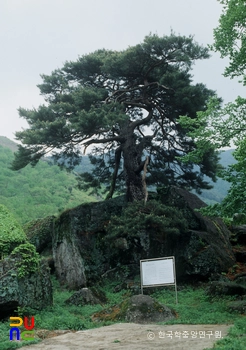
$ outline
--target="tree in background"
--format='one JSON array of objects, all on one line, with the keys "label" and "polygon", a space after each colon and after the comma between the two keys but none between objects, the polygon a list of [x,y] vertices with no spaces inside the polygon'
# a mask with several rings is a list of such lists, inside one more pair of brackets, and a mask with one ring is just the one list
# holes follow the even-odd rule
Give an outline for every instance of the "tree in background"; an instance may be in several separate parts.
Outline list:
[{"label": "tree in background", "polygon": [[[219,101],[215,98],[210,99],[207,110],[203,112],[199,112],[197,118],[191,121],[185,117],[181,118],[181,125],[190,130],[189,134],[192,138],[196,139],[197,149],[190,153],[187,161],[197,160],[201,157],[208,144],[210,149],[211,144],[217,149],[234,144],[237,148],[234,154],[237,163],[229,166],[226,170],[220,172],[220,176],[231,183],[231,187],[227,196],[220,205],[215,205],[206,209],[205,213],[213,215],[232,216],[232,214],[237,212],[241,213],[246,212],[246,120],[246,98],[238,97],[235,101],[227,104],[222,109]],[[246,84],[246,4],[244,0],[221,0],[220,3],[223,4],[223,10],[219,21],[219,25],[214,31],[214,43],[211,48],[215,51],[220,52],[222,58],[229,57],[229,64],[225,70],[224,75],[232,78],[238,77],[240,82],[245,86]]]},{"label": "tree in background", "polygon": [[38,86],[47,103],[37,109],[29,110],[20,107],[19,114],[29,123],[29,128],[16,133],[16,138],[22,142],[13,162],[13,169],[17,170],[30,163],[34,165],[46,154],[52,153],[55,160],[59,165],[72,168],[80,162],[81,151],[86,151],[89,147],[91,160],[95,167],[93,174],[84,174],[84,179],[107,183],[109,191],[108,198],[113,196],[117,183],[124,181],[129,201],[146,199],[146,187],[145,178],[148,164],[147,184],[166,185],[174,184],[188,188],[209,188],[208,184],[203,178],[205,174],[215,180],[218,157],[212,146],[208,147],[195,166],[193,162],[183,162],[180,156],[190,154],[197,146],[178,121],[180,115],[185,115],[190,119],[195,120],[197,111],[203,111],[210,96],[214,95],[213,91],[209,90],[202,84],[192,85],[191,68],[194,60],[209,58],[208,49],[198,45],[191,37],[176,36],[172,32],[170,36],[159,37],[155,35],[146,36],[142,43],[122,51],[99,50],[81,57],[75,62],[66,62],[63,68],[53,71],[51,75],[42,75],[43,83]]},{"label": "tree in background", "polygon": [[224,75],[232,78],[237,77],[241,77],[244,79],[242,81],[245,86],[246,82],[246,78],[245,74],[246,64],[246,11],[245,0],[221,0],[219,1],[223,6],[222,14],[219,20],[219,25],[214,31],[214,43],[212,46],[213,50],[219,52],[222,58],[229,57],[229,64],[225,71]]}]

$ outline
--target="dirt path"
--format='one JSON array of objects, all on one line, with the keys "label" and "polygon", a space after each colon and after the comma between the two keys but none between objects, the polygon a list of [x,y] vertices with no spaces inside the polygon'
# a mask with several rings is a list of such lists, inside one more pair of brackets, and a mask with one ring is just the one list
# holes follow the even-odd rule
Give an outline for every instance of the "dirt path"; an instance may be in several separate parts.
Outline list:
[{"label": "dirt path", "polygon": [[157,349],[180,350],[202,350],[205,348],[211,348],[216,341],[226,335],[231,325],[161,325],[147,325],[128,323],[119,323],[114,325],[72,333],[68,333],[50,338],[44,340],[39,344],[22,347],[23,350],[77,350],[88,349],[103,350],[120,349],[147,350]]}]

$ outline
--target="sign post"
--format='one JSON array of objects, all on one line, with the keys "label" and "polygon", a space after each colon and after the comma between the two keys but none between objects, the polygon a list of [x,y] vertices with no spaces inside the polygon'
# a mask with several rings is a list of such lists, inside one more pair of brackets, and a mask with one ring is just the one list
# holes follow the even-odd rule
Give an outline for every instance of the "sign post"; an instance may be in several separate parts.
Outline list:
[{"label": "sign post", "polygon": [[151,259],[140,260],[141,285],[141,291],[143,295],[143,288],[148,287],[160,286],[167,285],[175,285],[176,299],[176,303],[178,303],[177,292],[176,276],[175,267],[175,259],[174,255],[169,257],[166,257]]}]

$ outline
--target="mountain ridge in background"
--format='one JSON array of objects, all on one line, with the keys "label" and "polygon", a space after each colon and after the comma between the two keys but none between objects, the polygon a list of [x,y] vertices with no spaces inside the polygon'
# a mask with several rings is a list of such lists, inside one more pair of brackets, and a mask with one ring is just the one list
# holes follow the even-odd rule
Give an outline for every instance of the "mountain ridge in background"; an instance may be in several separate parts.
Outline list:
[{"label": "mountain ridge in background", "polygon": [[[77,184],[76,176],[72,173],[60,170],[58,166],[46,161],[40,162],[34,167],[28,166],[18,171],[13,171],[9,168],[14,157],[14,153],[18,148],[18,144],[4,136],[0,136],[0,203],[6,205],[18,218],[23,223],[37,218],[56,214],[61,211],[78,205],[83,203],[100,199],[90,195],[90,191],[84,192],[76,188]],[[208,204],[212,204],[221,202],[229,190],[230,184],[222,179],[218,178],[217,182],[214,183],[210,181],[213,186],[212,190],[203,190],[199,197]],[[220,164],[225,167],[235,162],[233,155],[233,148],[220,153]],[[88,156],[84,156],[81,164],[76,171],[85,171],[90,172],[92,168]]]},{"label": "mountain ridge in background", "polygon": [[83,203],[95,201],[98,199],[87,191],[80,191],[77,187],[77,181],[75,175],[59,168],[58,166],[46,161],[41,161],[34,167],[28,165],[24,168],[17,171],[12,171],[10,167],[14,157],[14,152],[17,148],[17,144],[5,137],[0,137],[0,203],[6,206],[15,216],[18,221],[22,224],[35,219],[57,214],[65,210],[76,206]]},{"label": "mountain ridge in background", "polygon": [[0,136],[0,145],[4,147],[9,148],[11,151],[16,152],[18,149],[18,144],[15,142],[11,140],[5,136]]}]

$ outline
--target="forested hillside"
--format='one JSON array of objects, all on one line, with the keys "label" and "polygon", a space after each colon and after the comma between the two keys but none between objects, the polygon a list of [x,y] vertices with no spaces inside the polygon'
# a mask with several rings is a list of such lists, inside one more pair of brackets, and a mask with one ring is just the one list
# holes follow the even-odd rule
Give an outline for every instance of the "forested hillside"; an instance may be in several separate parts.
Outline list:
[{"label": "forested hillside", "polygon": [[[85,202],[97,200],[95,196],[89,195],[90,191],[86,193],[76,188],[77,182],[73,173],[68,173],[59,169],[58,166],[53,165],[47,161],[42,161],[34,168],[29,165],[23,169],[18,171],[12,171],[9,167],[14,158],[13,152],[17,149],[16,143],[5,137],[0,137],[0,203],[8,207],[10,211],[14,213],[17,219],[22,223],[38,218],[56,214],[64,209],[73,207]],[[229,188],[229,183],[220,179],[216,183],[212,183],[214,188],[210,190],[204,190],[200,197],[206,202],[212,204],[221,201],[226,195]],[[228,150],[221,153],[221,164],[224,166],[231,164],[235,161],[232,155],[233,150]],[[76,167],[76,172],[91,171],[91,166],[87,157],[83,157],[82,165]]]},{"label": "forested hillside", "polygon": [[46,161],[42,161],[34,168],[29,165],[23,169],[18,171],[13,171],[9,168],[14,156],[13,152],[8,148],[10,145],[13,150],[14,143],[6,138],[1,137],[0,144],[3,140],[6,147],[0,146],[0,204],[4,204],[16,217],[22,224],[34,219],[56,214],[64,209],[73,207],[85,202],[97,200],[96,198],[76,188],[77,181],[74,175],[65,171],[61,171],[58,166],[52,165]]},{"label": "forested hillside", "polygon": [[[225,197],[227,194],[230,187],[230,186],[229,182],[225,181],[220,178],[217,179],[216,183],[211,182],[208,177],[207,180],[208,181],[212,184],[213,188],[209,190],[203,190],[201,195],[199,197],[208,204],[214,204],[218,202],[220,203]],[[236,162],[232,154],[234,150],[235,149],[228,149],[230,150],[223,151],[221,152],[220,157],[220,163],[224,168],[229,167],[227,166]]]},{"label": "forested hillside", "polygon": [[8,148],[12,151],[14,152],[18,150],[18,148],[17,143],[16,143],[13,141],[4,136],[0,136],[0,145],[4,147]]}]

